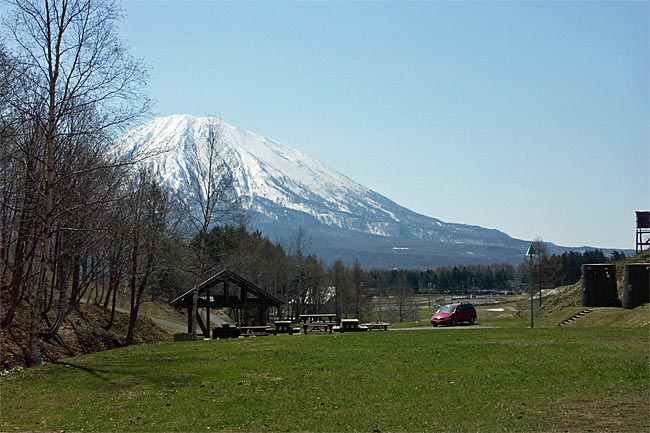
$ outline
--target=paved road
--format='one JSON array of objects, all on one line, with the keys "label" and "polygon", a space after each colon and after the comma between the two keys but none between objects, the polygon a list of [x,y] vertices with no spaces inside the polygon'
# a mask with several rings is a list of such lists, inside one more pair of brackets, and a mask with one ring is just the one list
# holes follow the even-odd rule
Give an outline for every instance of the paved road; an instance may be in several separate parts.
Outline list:
[{"label": "paved road", "polygon": [[[474,324],[475,325],[459,324],[461,325],[446,327],[448,326],[438,326],[440,327],[426,326],[402,328],[391,327],[389,331],[427,331],[450,330],[461,330],[484,329],[496,328],[493,326]],[[187,325],[154,317],[148,317],[153,321],[159,325],[185,332],[187,329]]]},{"label": "paved road", "polygon": [[187,325],[185,324],[181,324],[177,322],[167,321],[169,320],[162,319],[155,317],[149,317],[153,322],[161,326],[165,327],[170,328],[184,332],[187,332]]},{"label": "paved road", "polygon": [[389,329],[392,331],[427,331],[450,330],[461,330],[482,329],[486,329],[495,328],[494,326],[482,325],[478,324],[470,325],[461,324],[456,326],[440,326],[436,327],[430,326],[412,327],[406,328],[397,328],[393,327]]}]

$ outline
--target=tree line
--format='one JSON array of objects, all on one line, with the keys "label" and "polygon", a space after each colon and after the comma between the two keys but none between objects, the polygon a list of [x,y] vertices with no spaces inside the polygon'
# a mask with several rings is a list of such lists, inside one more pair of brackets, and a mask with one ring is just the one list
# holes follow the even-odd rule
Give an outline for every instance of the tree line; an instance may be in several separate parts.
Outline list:
[{"label": "tree line", "polygon": [[[149,110],[149,101],[144,92],[147,71],[142,62],[132,57],[117,36],[115,24],[122,12],[115,1],[16,0],[6,2],[7,12],[2,21],[3,39],[0,44],[0,239],[1,327],[10,328],[16,320],[17,311],[29,311],[29,364],[43,363],[38,341],[55,337],[65,318],[79,305],[90,285],[102,272],[110,275],[106,303],[119,285],[127,284],[133,294],[132,317],[136,320],[139,300],[152,272],[155,255],[160,246],[170,203],[167,196],[148,173],[133,169],[145,155],[125,155],[115,149],[114,139]],[[131,329],[127,340],[132,341]]]},{"label": "tree line", "polygon": [[[527,286],[530,278],[530,262],[525,260],[517,266],[506,263],[498,263],[489,265],[445,266],[422,271],[414,270],[397,270],[374,269],[367,272],[368,285],[374,288],[393,287],[403,280],[414,293],[426,294],[477,295],[493,292],[511,292],[523,285]],[[600,250],[571,251],[556,255],[549,255],[547,245],[540,238],[533,243],[538,252],[533,261],[534,282],[540,285],[540,277],[544,289],[577,283],[581,277],[582,265],[614,262],[626,258],[624,253],[615,251],[608,257]]]},{"label": "tree line", "polygon": [[[308,235],[299,226],[294,238],[281,243],[272,241],[257,231],[250,231],[243,225],[235,226],[214,226],[203,238],[197,234],[188,244],[182,241],[167,250],[174,256],[162,261],[176,263],[177,267],[173,273],[162,267],[151,283],[151,293],[169,300],[188,289],[190,279],[180,277],[177,264],[185,262],[184,269],[191,270],[193,261],[192,249],[202,243],[205,250],[202,260],[206,278],[218,269],[225,268],[234,270],[287,303],[285,313],[290,319],[305,313],[325,312],[336,313],[339,317],[374,318],[382,298],[391,298],[395,321],[404,319],[415,295],[422,294],[458,297],[511,292],[528,289],[529,262],[524,261],[518,266],[506,263],[488,265],[446,266],[426,270],[388,269],[363,269],[357,260],[351,267],[338,260],[328,265],[314,255],[304,253],[308,245]],[[600,250],[574,251],[548,256],[546,246],[540,239],[535,242],[539,260],[534,262],[534,284],[549,288],[575,283],[580,279],[582,265],[588,263],[605,263],[625,258],[624,253],[614,252],[609,258]]]},{"label": "tree line", "polygon": [[[574,284],[580,280],[582,273],[582,266],[585,264],[598,264],[611,263],[625,259],[625,255],[623,252],[613,251],[608,258],[602,250],[597,249],[581,251],[572,251],[564,252],[560,255],[554,254],[549,256],[547,245],[539,238],[532,243],[537,253],[533,258],[533,282],[535,286],[541,289],[548,288],[553,288],[564,285]],[[517,267],[517,271],[518,279],[523,283],[528,284],[530,279],[530,261],[526,260]]]}]

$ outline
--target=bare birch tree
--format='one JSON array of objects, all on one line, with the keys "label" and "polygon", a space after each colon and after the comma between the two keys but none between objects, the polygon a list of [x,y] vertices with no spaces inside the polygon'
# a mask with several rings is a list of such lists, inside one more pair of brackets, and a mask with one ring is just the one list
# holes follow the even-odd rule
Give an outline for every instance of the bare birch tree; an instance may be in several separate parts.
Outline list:
[{"label": "bare birch tree", "polygon": [[43,363],[38,343],[43,331],[41,324],[47,290],[53,287],[52,270],[56,258],[53,249],[58,224],[64,216],[88,204],[82,203],[71,206],[62,199],[61,186],[94,170],[111,166],[115,162],[96,159],[98,164],[62,175],[60,168],[61,156],[70,150],[70,146],[84,146],[90,141],[104,156],[111,155],[109,147],[112,134],[136,119],[147,110],[148,102],[142,92],[146,77],[146,70],[141,62],[131,57],[117,35],[114,22],[121,17],[121,10],[114,0],[9,0],[8,4],[12,9],[3,22],[15,61],[29,92],[23,100],[16,100],[15,106],[33,122],[32,140],[37,146],[34,153],[27,156],[37,178],[38,207],[34,209],[38,247],[38,278],[31,298],[31,311],[29,364]]},{"label": "bare birch tree", "polygon": [[234,176],[222,151],[224,134],[222,126],[217,119],[209,118],[205,130],[205,137],[199,137],[199,141],[193,141],[188,157],[188,180],[189,194],[178,198],[191,226],[198,239],[192,246],[196,261],[197,278],[200,280],[208,270],[212,267],[208,260],[207,248],[208,234],[209,229],[217,225],[236,221],[241,215],[240,199],[236,195],[233,187],[234,183]]},{"label": "bare birch tree", "polygon": [[129,208],[132,219],[129,224],[131,241],[130,246],[129,276],[130,310],[130,320],[126,340],[126,344],[134,344],[135,331],[139,310],[148,281],[155,269],[160,245],[165,235],[170,209],[169,196],[156,182],[149,173],[143,170],[139,172],[134,193],[129,199]]}]

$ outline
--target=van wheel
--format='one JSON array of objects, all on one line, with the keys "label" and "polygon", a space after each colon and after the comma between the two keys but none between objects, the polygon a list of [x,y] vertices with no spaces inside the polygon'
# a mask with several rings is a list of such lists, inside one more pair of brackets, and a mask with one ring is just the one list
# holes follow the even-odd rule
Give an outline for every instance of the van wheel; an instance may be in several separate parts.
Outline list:
[{"label": "van wheel", "polygon": [[470,326],[471,325],[474,325],[476,317],[475,319],[475,317],[471,317],[469,321]]},{"label": "van wheel", "polygon": [[457,322],[454,318],[451,323],[451,326],[456,326],[457,324]]}]

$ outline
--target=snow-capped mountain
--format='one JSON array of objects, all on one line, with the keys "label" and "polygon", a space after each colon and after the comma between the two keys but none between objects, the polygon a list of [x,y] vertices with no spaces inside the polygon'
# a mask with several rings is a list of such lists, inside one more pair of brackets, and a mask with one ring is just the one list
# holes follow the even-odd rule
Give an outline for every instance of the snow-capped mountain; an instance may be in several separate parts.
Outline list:
[{"label": "snow-capped mountain", "polygon": [[449,264],[469,263],[520,262],[528,244],[496,230],[445,222],[416,213],[365,187],[297,150],[290,148],[260,135],[237,128],[215,118],[176,115],[154,119],[121,137],[121,146],[132,151],[150,151],[160,153],[146,162],[168,187],[183,194],[191,194],[191,156],[198,153],[206,161],[210,125],[219,124],[221,132],[217,151],[234,177],[234,190],[243,200],[243,207],[249,213],[250,228],[259,230],[274,240],[290,241],[301,227],[308,238],[307,249],[328,263],[340,258],[349,263],[358,258],[363,267],[382,266],[420,268]]}]

